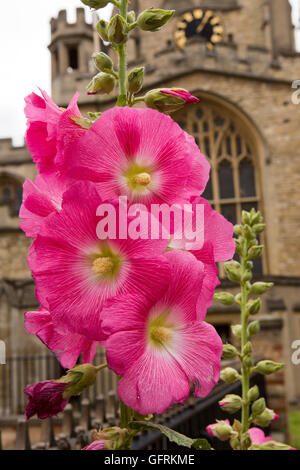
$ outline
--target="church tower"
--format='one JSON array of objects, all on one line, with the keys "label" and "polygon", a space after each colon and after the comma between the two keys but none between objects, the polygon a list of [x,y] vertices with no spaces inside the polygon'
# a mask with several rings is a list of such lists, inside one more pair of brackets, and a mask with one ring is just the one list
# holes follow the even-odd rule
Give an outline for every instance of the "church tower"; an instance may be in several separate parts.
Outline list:
[{"label": "church tower", "polygon": [[93,72],[91,68],[91,55],[94,49],[94,43],[93,28],[92,24],[87,23],[85,17],[85,12],[83,8],[77,8],[76,13],[76,23],[68,23],[67,18],[66,10],[61,10],[58,14],[58,18],[51,18],[51,41],[49,48],[51,53],[52,75],[52,96],[55,102],[63,106],[67,104],[76,90],[83,92]]}]

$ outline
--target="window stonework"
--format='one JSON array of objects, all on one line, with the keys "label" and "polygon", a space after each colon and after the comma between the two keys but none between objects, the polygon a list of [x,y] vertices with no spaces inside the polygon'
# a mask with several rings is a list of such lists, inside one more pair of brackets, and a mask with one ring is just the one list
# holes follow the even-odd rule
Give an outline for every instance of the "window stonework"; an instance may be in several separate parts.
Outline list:
[{"label": "window stonework", "polygon": [[7,206],[9,209],[9,213],[11,217],[18,217],[20,207],[22,203],[22,186],[20,182],[12,177],[5,174],[0,176],[0,206]]},{"label": "window stonework", "polygon": [[[200,104],[187,107],[173,115],[174,118],[183,129],[193,135],[202,153],[206,155],[211,165],[210,180],[203,195],[217,211],[221,213],[234,224],[240,223],[242,210],[249,210],[253,207],[261,210],[261,201],[258,175],[256,147],[254,142],[252,142],[246,127],[234,113],[219,105],[201,98]],[[256,261],[254,269],[257,275],[262,273],[262,261]]]}]

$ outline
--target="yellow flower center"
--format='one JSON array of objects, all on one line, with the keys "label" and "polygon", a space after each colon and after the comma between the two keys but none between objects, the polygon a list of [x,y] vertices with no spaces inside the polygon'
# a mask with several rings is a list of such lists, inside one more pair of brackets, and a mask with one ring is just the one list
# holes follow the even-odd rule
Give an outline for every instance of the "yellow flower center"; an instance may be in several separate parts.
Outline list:
[{"label": "yellow flower center", "polygon": [[172,334],[169,328],[163,327],[164,326],[161,326],[157,327],[151,327],[150,330],[150,338],[155,345],[163,346],[167,343],[172,339]]},{"label": "yellow flower center", "polygon": [[112,274],[112,273],[114,269],[114,264],[113,260],[109,257],[98,257],[93,261],[92,266],[92,271],[96,274],[101,275]]},{"label": "yellow flower center", "polygon": [[151,182],[151,178],[150,174],[146,172],[143,172],[136,175],[132,178],[134,183],[143,187],[147,187],[150,183]]},{"label": "yellow flower center", "polygon": [[156,316],[149,321],[148,327],[148,331],[150,343],[154,344],[155,346],[164,347],[168,346],[171,342],[173,338],[174,329],[175,325],[171,322],[169,318],[169,312],[170,311],[166,310],[160,314],[161,315]]}]

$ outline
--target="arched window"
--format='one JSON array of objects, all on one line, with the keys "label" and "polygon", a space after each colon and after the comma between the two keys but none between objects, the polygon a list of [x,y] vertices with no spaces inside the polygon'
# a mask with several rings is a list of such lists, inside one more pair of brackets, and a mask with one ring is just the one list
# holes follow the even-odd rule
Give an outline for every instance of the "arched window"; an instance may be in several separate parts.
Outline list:
[{"label": "arched window", "polygon": [[2,173],[0,176],[0,206],[6,206],[9,208],[9,212],[11,217],[18,217],[20,207],[22,203],[22,184],[20,180],[16,177],[7,173]]},{"label": "arched window", "polygon": [[[207,157],[211,164],[211,173],[209,182],[203,195],[212,205],[218,211],[234,224],[240,223],[242,210],[249,210],[253,207],[261,210],[260,188],[258,182],[258,158],[255,142],[251,141],[250,133],[245,124],[232,109],[201,97],[200,103],[186,108],[174,114],[173,117],[183,129],[193,135],[200,149]],[[259,260],[255,262],[254,271],[257,275],[262,273],[262,264]]]}]

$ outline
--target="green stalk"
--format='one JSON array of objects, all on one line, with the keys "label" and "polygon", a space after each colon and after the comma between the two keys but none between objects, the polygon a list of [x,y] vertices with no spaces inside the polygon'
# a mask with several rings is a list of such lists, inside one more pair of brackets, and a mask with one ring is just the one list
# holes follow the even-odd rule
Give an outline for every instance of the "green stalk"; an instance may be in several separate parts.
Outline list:
[{"label": "green stalk", "polygon": [[[117,103],[118,106],[126,106],[127,104],[126,78],[127,74],[127,43],[122,44],[124,45],[119,46],[118,50],[119,60],[119,95]],[[120,5],[120,15],[127,21],[128,4],[128,0],[121,0]]]},{"label": "green stalk", "polygon": [[[243,400],[242,413],[242,433],[246,433],[249,428],[249,405],[248,394],[250,383],[250,373],[248,365],[245,364],[242,357],[242,396]],[[245,281],[241,281],[241,323],[242,327],[241,334],[241,351],[243,352],[244,348],[248,341],[248,334],[247,330],[248,322],[248,317],[246,308],[248,297],[248,292],[247,287]],[[241,267],[242,275],[244,275],[246,268],[246,260],[248,245],[247,241],[245,244],[245,248],[241,257]]]},{"label": "green stalk", "polygon": [[126,404],[121,401],[120,402],[120,424],[121,428],[127,428],[129,423],[132,419],[132,409],[126,405]]}]

